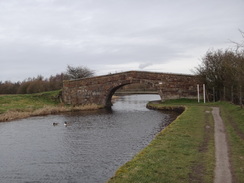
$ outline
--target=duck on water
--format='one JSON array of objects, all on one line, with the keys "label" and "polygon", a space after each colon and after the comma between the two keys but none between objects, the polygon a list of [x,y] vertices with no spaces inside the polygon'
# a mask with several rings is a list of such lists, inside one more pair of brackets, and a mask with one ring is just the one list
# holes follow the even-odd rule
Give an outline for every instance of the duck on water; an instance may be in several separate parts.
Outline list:
[{"label": "duck on water", "polygon": [[[68,122],[65,121],[64,124],[65,128],[66,127],[68,126]],[[57,126],[59,123],[54,122],[53,125],[53,126]]]}]

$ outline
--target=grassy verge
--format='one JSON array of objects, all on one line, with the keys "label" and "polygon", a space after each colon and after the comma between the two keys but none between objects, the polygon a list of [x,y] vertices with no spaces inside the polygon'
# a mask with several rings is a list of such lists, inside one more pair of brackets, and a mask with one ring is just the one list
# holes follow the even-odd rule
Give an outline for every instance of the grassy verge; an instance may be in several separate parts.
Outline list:
[{"label": "grassy verge", "polygon": [[47,92],[35,94],[28,94],[8,95],[0,95],[0,114],[9,111],[32,111],[43,107],[44,106],[54,106],[58,104],[59,102],[57,98],[59,91],[54,91],[50,92]]},{"label": "grassy verge", "polygon": [[78,106],[76,107],[66,106],[61,103],[60,102],[58,97],[60,92],[61,91],[50,91],[52,92],[47,92],[34,94],[4,95],[0,95],[0,122],[7,121],[12,121],[10,120],[25,118],[31,116],[45,115],[52,114],[56,114],[62,112],[72,111],[79,110],[86,110],[97,109],[101,107],[94,104],[95,105],[83,106]]},{"label": "grassy verge", "polygon": [[147,147],[140,152],[130,161],[117,170],[116,174],[108,181],[109,183],[118,182],[171,182],[177,183],[178,182],[213,182],[215,161],[214,154],[214,125],[210,107],[197,105],[191,100],[177,100],[168,102],[164,104],[150,104],[154,107],[162,108],[174,108],[177,106],[185,104],[186,108],[185,111],[173,122],[160,133],[155,138]]},{"label": "grassy verge", "polygon": [[224,102],[220,103],[219,104],[221,111],[221,117],[222,117],[225,124],[225,125],[229,147],[229,154],[232,167],[232,173],[234,181],[232,182],[243,182],[244,178],[244,109],[243,109],[238,106],[232,105],[228,103]]},{"label": "grassy verge", "polygon": [[[177,110],[183,107],[186,109],[180,116],[160,133],[156,137],[148,146],[139,153],[129,162],[124,165],[117,171],[115,176],[110,179],[109,182],[213,182],[214,164],[215,164],[214,153],[214,140],[213,136],[214,128],[212,114],[208,111],[211,111],[211,106],[216,105],[220,107],[221,111],[221,115],[225,124],[227,134],[232,171],[234,182],[241,182],[244,178],[244,110],[237,106],[224,102],[201,105],[197,104],[194,100],[171,100],[161,104],[150,103],[150,107],[166,110]],[[72,107],[61,104],[58,99],[59,91],[48,92],[28,95],[0,95],[0,121],[6,121],[38,115],[56,114],[56,113],[69,111],[97,109],[101,107],[94,105],[82,107]]]}]

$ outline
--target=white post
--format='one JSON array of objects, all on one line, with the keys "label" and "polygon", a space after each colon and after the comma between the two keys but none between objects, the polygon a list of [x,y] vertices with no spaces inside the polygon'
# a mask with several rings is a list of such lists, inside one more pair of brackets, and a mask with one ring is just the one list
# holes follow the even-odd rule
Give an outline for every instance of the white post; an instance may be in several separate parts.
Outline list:
[{"label": "white post", "polygon": [[198,100],[198,104],[200,102],[200,98],[199,89],[199,84],[197,84],[197,88]]},{"label": "white post", "polygon": [[205,95],[205,84],[203,84],[203,94],[204,104],[206,102]]}]

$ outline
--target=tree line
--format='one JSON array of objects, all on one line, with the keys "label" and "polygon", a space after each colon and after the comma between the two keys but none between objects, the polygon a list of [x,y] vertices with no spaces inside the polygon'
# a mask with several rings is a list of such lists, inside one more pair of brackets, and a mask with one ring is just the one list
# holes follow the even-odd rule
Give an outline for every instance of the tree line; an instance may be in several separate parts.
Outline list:
[{"label": "tree line", "polygon": [[42,92],[49,91],[58,90],[62,88],[63,82],[64,80],[77,79],[90,77],[94,76],[94,71],[91,70],[85,67],[81,67],[81,66],[77,67],[73,67],[69,65],[68,64],[66,71],[59,74],[57,74],[48,78],[44,78],[44,77],[40,75],[36,77],[25,79],[24,81],[20,81],[16,82],[6,81],[4,82],[0,81],[0,94],[29,94]]},{"label": "tree line", "polygon": [[[207,98],[210,101],[216,101],[221,100],[230,101],[236,104],[243,105],[244,89],[244,40],[240,43],[235,43],[235,48],[222,50],[223,49],[213,50],[209,50],[202,59],[202,63],[196,68],[195,72],[199,77],[202,82],[206,84]],[[240,31],[243,38],[244,38],[244,32]]]},{"label": "tree line", "polygon": [[[235,43],[235,47],[231,49],[224,49],[210,50],[203,56],[201,65],[195,68],[195,73],[199,78],[202,82],[206,84],[207,98],[208,101],[212,101],[225,100],[230,101],[234,103],[242,105],[244,102],[244,36],[244,32],[240,30],[243,40],[241,43]],[[63,80],[66,80],[84,78],[94,76],[94,71],[91,70],[85,67],[73,67],[68,65],[66,71],[67,72],[60,73],[45,79],[43,76],[38,76],[33,78],[29,78],[21,82],[16,82],[14,83],[10,81],[0,82],[0,94],[28,94],[61,89],[63,84]]]}]

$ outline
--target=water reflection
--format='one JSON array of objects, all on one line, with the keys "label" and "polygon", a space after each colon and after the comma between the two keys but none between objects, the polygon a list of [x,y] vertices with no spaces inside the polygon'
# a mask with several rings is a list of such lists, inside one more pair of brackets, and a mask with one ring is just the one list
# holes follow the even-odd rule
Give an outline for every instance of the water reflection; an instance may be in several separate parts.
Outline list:
[{"label": "water reflection", "polygon": [[[149,110],[145,108],[146,101],[159,99],[157,95],[135,95],[122,97],[115,103],[111,110],[106,110],[79,112],[69,113],[61,115],[54,115],[42,117],[37,117],[6,123],[0,123],[0,182],[84,182],[104,182],[113,175],[116,169],[134,156],[137,152],[148,144],[152,139],[163,127],[171,118],[172,114],[164,114],[158,111]],[[68,121],[68,127],[64,126],[64,121]],[[56,126],[52,126],[53,123],[60,123]]]}]

